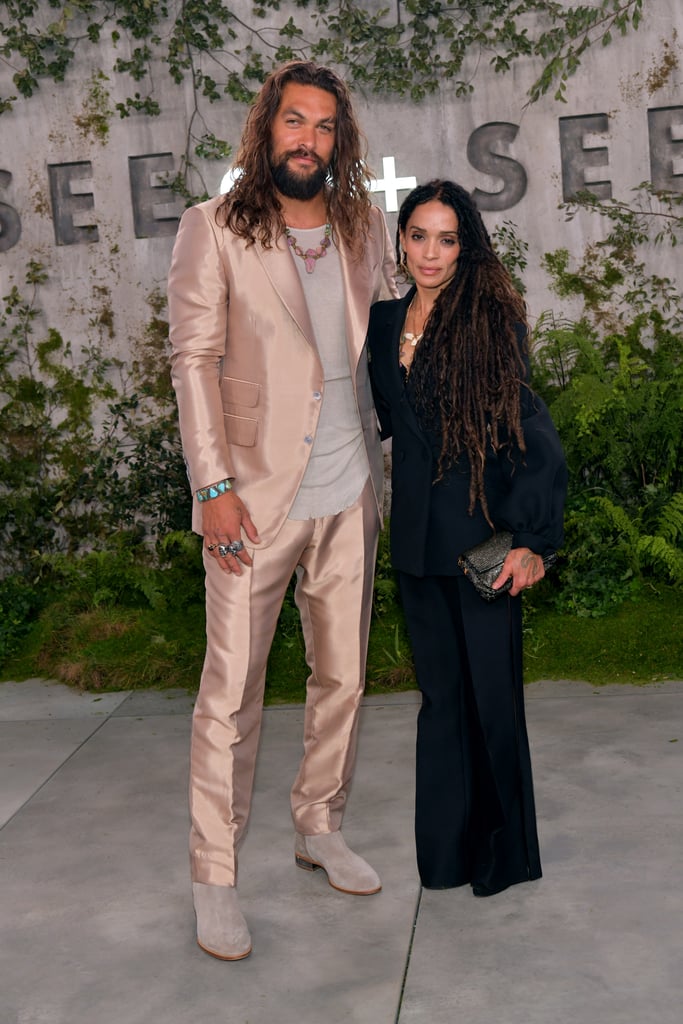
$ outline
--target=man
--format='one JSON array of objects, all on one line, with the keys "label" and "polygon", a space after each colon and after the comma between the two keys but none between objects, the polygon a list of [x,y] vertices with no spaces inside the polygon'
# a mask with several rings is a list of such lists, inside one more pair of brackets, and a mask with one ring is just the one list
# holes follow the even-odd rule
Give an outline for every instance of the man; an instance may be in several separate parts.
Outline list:
[{"label": "man", "polygon": [[190,795],[193,893],[199,946],[219,959],[241,959],[251,952],[250,934],[236,898],[237,851],[248,820],[260,727],[266,663],[283,598],[294,570],[309,667],[304,733],[304,755],[291,793],[296,864],[309,870],[322,866],[335,889],[356,894],[377,893],[381,881],[368,863],[347,848],[339,830],[355,758],[358,713],[363,689],[383,475],[382,456],[368,378],[365,337],[371,303],[395,295],[393,254],[382,213],[370,204],[360,135],[345,84],[332,70],[297,60],[270,74],[248,115],[236,164],[240,174],[230,193],[188,209],[181,219],[168,280],[172,365],[184,450],[194,497],[193,528],[204,537],[208,646],[193,722]]}]

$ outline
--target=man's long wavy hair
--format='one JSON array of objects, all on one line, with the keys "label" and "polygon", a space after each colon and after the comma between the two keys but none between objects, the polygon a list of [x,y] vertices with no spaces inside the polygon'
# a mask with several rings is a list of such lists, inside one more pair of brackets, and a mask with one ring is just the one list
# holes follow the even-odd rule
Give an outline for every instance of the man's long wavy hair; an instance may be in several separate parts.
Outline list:
[{"label": "man's long wavy hair", "polygon": [[397,248],[400,257],[400,237],[417,207],[434,199],[453,209],[458,219],[460,248],[455,275],[440,294],[425,325],[422,341],[416,350],[409,379],[418,414],[426,427],[440,431],[441,449],[438,461],[437,480],[465,453],[470,467],[469,511],[472,515],[477,500],[492,526],[483,482],[487,450],[517,447],[523,454],[525,445],[521,423],[520,390],[524,384],[525,364],[515,328],[518,323],[526,326],[526,306],[512,284],[512,279],[495,252],[481,217],[468,192],[451,181],[437,179],[414,189],[402,204],[398,217]]},{"label": "man's long wavy hair", "polygon": [[285,222],[271,173],[271,141],[272,123],[280,105],[284,88],[289,83],[313,86],[332,94],[337,100],[335,145],[325,189],[328,219],[336,239],[341,238],[356,256],[361,255],[369,226],[370,201],[367,183],[370,175],[365,161],[366,142],[356,120],[348,87],[333,70],[307,61],[291,61],[272,73],[265,82],[248,115],[234,166],[241,174],[217,211],[217,220],[252,245],[257,240],[268,249],[285,231]]}]

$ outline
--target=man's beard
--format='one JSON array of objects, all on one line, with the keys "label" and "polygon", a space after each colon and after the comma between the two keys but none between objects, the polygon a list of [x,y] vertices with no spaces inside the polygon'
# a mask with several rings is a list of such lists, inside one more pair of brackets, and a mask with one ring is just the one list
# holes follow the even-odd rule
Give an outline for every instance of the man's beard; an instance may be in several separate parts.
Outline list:
[{"label": "man's beard", "polygon": [[317,162],[316,169],[307,174],[298,174],[289,169],[287,162],[290,157],[298,154],[291,152],[283,155],[277,163],[271,158],[271,171],[274,183],[279,192],[287,198],[302,201],[309,201],[319,194],[323,187],[327,178],[328,168],[318,157],[311,154],[306,154]]}]

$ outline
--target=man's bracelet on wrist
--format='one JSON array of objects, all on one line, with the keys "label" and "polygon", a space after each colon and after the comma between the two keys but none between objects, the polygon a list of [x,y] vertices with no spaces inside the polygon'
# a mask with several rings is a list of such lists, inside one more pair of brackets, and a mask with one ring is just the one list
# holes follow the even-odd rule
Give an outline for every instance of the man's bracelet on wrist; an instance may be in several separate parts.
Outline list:
[{"label": "man's bracelet on wrist", "polygon": [[197,500],[201,503],[216,498],[232,489],[232,483],[229,477],[211,485],[197,489],[195,493]]}]

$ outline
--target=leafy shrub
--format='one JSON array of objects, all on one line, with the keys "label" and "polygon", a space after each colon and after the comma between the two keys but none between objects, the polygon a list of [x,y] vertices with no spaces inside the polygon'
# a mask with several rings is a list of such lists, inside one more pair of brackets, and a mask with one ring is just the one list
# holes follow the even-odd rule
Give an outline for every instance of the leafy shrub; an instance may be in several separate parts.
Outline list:
[{"label": "leafy shrub", "polygon": [[189,521],[190,501],[165,353],[167,326],[159,315],[160,297],[150,296],[154,314],[138,347],[140,355],[130,368],[106,356],[97,337],[76,353],[57,331],[49,327],[44,337],[36,337],[39,320],[38,292],[47,275],[41,264],[30,262],[25,278],[31,296],[25,298],[15,286],[4,299],[0,325],[0,575],[30,574],[42,555],[82,553],[92,549],[119,549],[121,536],[128,536],[131,542],[146,540],[152,549],[156,536],[185,527]]},{"label": "leafy shrub", "polygon": [[0,579],[0,666],[18,650],[41,606],[41,597],[36,587],[18,574],[14,574],[4,579]]},{"label": "leafy shrub", "polygon": [[[97,332],[78,353],[51,327],[40,334],[39,288],[45,279],[45,268],[32,261],[26,271],[26,297],[13,287],[0,315],[0,664],[18,650],[37,616],[60,635],[54,642],[84,643],[89,631],[104,622],[114,638],[126,630],[126,648],[156,644],[157,668],[146,666],[150,679],[171,678],[177,616],[188,610],[187,621],[201,623],[203,588],[199,538],[189,533],[190,501],[167,365],[163,296],[150,295],[151,316],[130,367],[108,357]],[[565,547],[555,573],[529,596],[528,612],[545,603],[577,615],[596,617],[653,587],[682,585],[683,569],[683,303],[670,280],[650,274],[636,254],[652,223],[636,205],[602,204],[598,210],[611,225],[604,241],[590,247],[578,262],[561,249],[544,259],[558,295],[581,305],[576,318],[545,314],[535,325],[532,350],[535,386],[548,401],[567,453],[570,475]],[[408,679],[413,669],[385,529],[379,540],[370,653],[380,677]],[[277,630],[277,642],[286,651],[293,672],[303,678],[303,641],[291,585],[288,589]],[[522,275],[528,252],[507,223],[496,241],[513,272]],[[681,231],[680,197],[657,197],[668,211],[665,237],[674,243]],[[91,661],[72,660],[76,679],[91,671],[108,678],[93,654]],[[193,667],[204,637],[183,641]],[[106,322],[105,314],[92,318],[98,332]],[[136,613],[144,626],[133,637]]]},{"label": "leafy shrub", "polygon": [[[576,265],[564,249],[547,255],[544,261],[559,296],[581,301],[581,314],[575,321],[547,314],[540,318],[534,333],[532,358],[535,386],[547,400],[565,448],[570,476],[564,557],[558,571],[560,587],[554,596],[558,607],[582,614],[598,615],[638,592],[645,583],[682,585],[683,573],[683,302],[671,280],[650,274],[636,253],[661,214],[618,203],[597,205],[589,195],[579,201],[607,217],[611,228],[603,242],[590,246]],[[679,211],[683,196],[658,194],[657,199],[666,212],[666,237],[674,245],[683,229]],[[640,193],[651,196],[651,188],[641,185]]]}]

